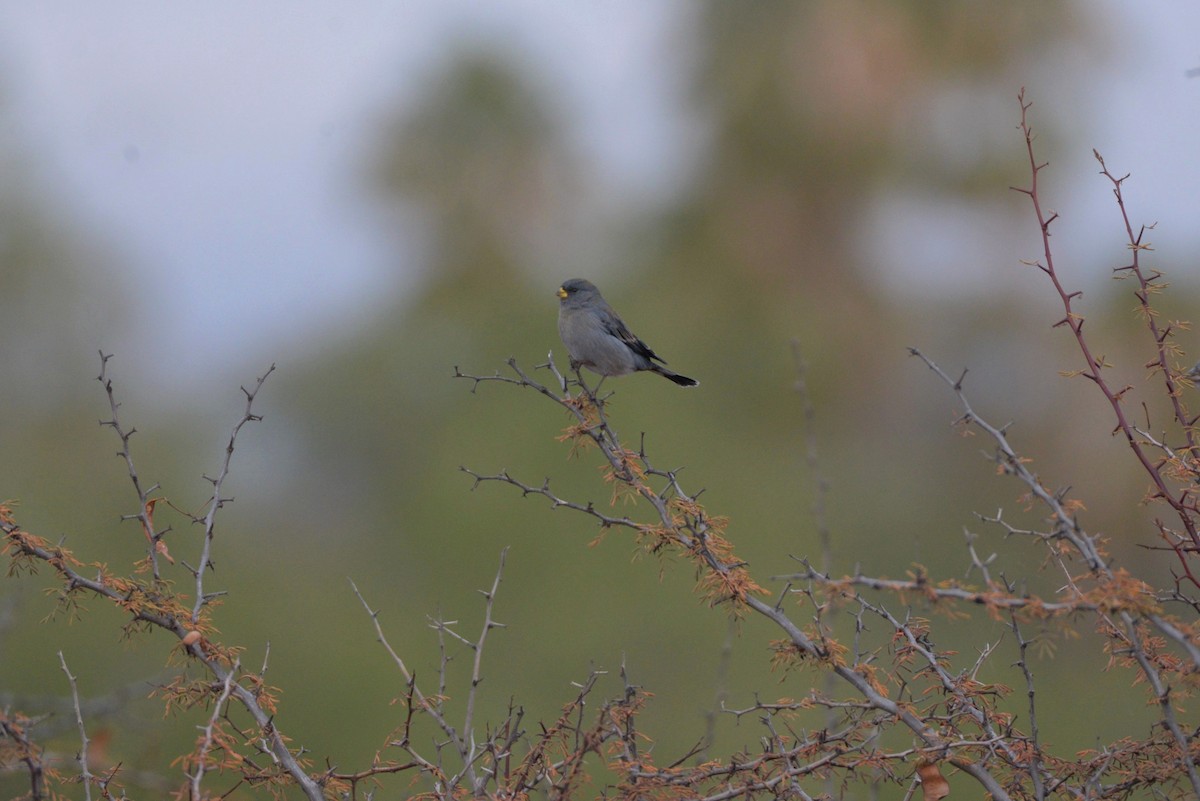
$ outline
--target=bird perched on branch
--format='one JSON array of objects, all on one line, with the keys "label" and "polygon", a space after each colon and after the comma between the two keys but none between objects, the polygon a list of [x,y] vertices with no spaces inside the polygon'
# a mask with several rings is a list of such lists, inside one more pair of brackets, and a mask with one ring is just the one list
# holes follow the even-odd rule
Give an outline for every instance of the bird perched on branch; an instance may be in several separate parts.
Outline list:
[{"label": "bird perched on branch", "polygon": [[560,302],[558,325],[560,336],[568,351],[572,369],[583,366],[604,377],[623,375],[639,371],[650,371],[662,376],[681,386],[689,387],[699,385],[696,380],[676,373],[663,366],[665,362],[641,340],[632,334],[619,316],[607,303],[593,284],[583,278],[565,281],[557,292]]}]

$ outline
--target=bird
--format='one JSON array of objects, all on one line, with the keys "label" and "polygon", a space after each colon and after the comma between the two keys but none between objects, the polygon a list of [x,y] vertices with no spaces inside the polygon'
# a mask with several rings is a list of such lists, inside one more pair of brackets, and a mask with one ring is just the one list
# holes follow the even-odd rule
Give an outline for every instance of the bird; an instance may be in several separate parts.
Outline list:
[{"label": "bird", "polygon": [[563,283],[556,292],[560,300],[558,323],[560,336],[568,351],[572,369],[577,371],[582,366],[604,377],[625,375],[633,372],[650,371],[662,376],[681,386],[695,387],[700,382],[664,367],[666,362],[640,339],[631,333],[622,319],[604,299],[595,285],[585,279],[571,279]]}]

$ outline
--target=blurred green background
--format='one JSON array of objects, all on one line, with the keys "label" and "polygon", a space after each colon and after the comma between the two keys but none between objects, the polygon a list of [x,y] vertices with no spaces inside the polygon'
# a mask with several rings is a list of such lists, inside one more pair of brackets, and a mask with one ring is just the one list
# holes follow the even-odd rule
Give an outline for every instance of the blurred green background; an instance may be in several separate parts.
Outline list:
[{"label": "blurred green background", "polygon": [[[1115,438],[1101,396],[1058,372],[1080,366],[1045,278],[1017,260],[1041,256],[1028,202],[1007,187],[1028,181],[1015,93],[1028,84],[1049,206],[1064,212],[1060,257],[1067,283],[1084,289],[1088,329],[1119,375],[1159,409],[1140,365],[1152,356],[1127,285],[1106,280],[1125,259],[1118,216],[1088,154],[1097,145],[1117,172],[1129,171],[1134,223],[1167,219],[1154,263],[1174,281],[1163,319],[1187,318],[1196,298],[1194,229],[1169,224],[1195,217],[1191,153],[1121,138],[1122,124],[1189,129],[1185,122],[1130,117],[1169,107],[1195,115],[1199,86],[1168,70],[1122,73],[1146,51],[1166,52],[1151,23],[1130,32],[1112,7],[1077,4],[829,3],[592,4],[560,31],[561,10],[514,2],[506,13],[420,4],[370,24],[402,27],[445,14],[419,65],[376,76],[384,101],[297,138],[353,151],[327,204],[367,233],[373,255],[320,242],[326,222],[270,217],[303,194],[285,177],[312,167],[235,115],[168,137],[152,130],[155,77],[168,84],[196,51],[159,41],[112,109],[70,82],[70,70],[43,70],[76,105],[79,150],[63,152],[27,109],[21,55],[116,50],[104,35],[124,16],[147,40],[181,22],[106,10],[107,27],[32,48],[54,17],[6,9],[11,80],[0,49],[0,311],[0,496],[17,500],[20,523],[118,571],[142,554],[142,534],[119,517],[137,510],[95,377],[105,348],[140,474],[180,507],[199,508],[243,403],[238,387],[278,363],[255,408],[266,419],[242,431],[218,528],[212,585],[230,592],[216,619],[224,639],[257,665],[270,643],[269,681],[283,690],[279,726],[320,760],[361,769],[401,719],[402,679],[379,646],[347,579],[355,581],[428,692],[437,676],[437,642],[429,618],[453,620],[474,638],[501,549],[511,546],[483,672],[483,720],[496,720],[513,698],[532,720],[551,718],[593,667],[610,671],[602,693],[618,693],[618,666],[655,696],[642,722],[664,764],[699,740],[720,694],[734,707],[822,686],[820,675],[769,671],[768,627],[701,606],[686,564],[657,565],[618,530],[589,548],[597,530],[588,520],[493,483],[476,488],[458,468],[509,473],[581,502],[608,500],[593,453],[570,459],[561,410],[530,392],[453,380],[453,370],[490,375],[513,355],[526,370],[560,352],[554,290],[567,277],[591,277],[638,334],[702,387],[687,392],[648,374],[609,382],[613,426],[704,498],[760,581],[797,568],[792,556],[820,557],[813,485],[823,476],[833,569],[901,577],[917,562],[939,578],[965,575],[964,530],[979,532],[981,552],[1000,552],[995,570],[1052,593],[1039,551],[978,523],[977,510],[1037,526],[1039,516],[979,453],[986,443],[956,436],[954,397],[904,349],[916,345],[965,382],[978,412],[1003,425],[1050,483],[1085,501],[1084,525],[1112,536],[1116,558],[1157,580],[1169,574],[1140,501],[1147,483]],[[165,634],[120,638],[121,616],[93,601],[79,622],[53,618],[48,572],[0,584],[0,686],[6,706],[53,714],[51,748],[72,755],[60,648],[89,699],[127,692],[134,699],[89,721],[136,788],[177,781],[168,761],[191,746],[197,715],[165,719],[146,689],[169,675]],[[1065,753],[1145,730],[1151,719],[1129,673],[1111,671],[1085,623],[1083,636],[1038,657],[1043,736]],[[197,39],[240,28],[186,105],[220,104],[244,82],[262,92],[263,115],[308,99],[265,86],[245,19],[203,17]],[[304,12],[256,30],[266,52],[301,52],[336,60],[364,24],[350,7]],[[582,42],[578,70],[614,71],[608,90],[644,98],[642,107],[571,85],[537,41]],[[939,617],[937,641],[957,648],[964,668],[1005,630],[988,619],[950,623]],[[817,474],[805,462],[804,398],[797,394],[793,341],[803,356],[819,451]],[[758,728],[726,719],[711,754],[755,745]],[[199,533],[176,516],[171,553],[194,562]],[[461,700],[470,655],[455,646],[450,694]],[[1005,647],[983,670],[989,680],[1015,682]],[[250,197],[220,183],[265,164]],[[216,160],[205,136],[246,143]],[[140,203],[168,221],[128,219]],[[132,246],[120,227],[155,229]],[[19,793],[22,781],[4,776],[0,792]],[[225,217],[208,219],[214,193]]]}]

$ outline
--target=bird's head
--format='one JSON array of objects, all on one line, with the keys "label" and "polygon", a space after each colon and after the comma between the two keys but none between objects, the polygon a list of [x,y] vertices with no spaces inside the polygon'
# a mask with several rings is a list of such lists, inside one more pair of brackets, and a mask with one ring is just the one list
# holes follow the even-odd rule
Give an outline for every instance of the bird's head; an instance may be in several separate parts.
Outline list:
[{"label": "bird's head", "polygon": [[572,279],[563,283],[559,288],[556,293],[560,300],[565,301],[572,298],[580,299],[594,295],[599,295],[597,288],[590,282],[584,279]]}]

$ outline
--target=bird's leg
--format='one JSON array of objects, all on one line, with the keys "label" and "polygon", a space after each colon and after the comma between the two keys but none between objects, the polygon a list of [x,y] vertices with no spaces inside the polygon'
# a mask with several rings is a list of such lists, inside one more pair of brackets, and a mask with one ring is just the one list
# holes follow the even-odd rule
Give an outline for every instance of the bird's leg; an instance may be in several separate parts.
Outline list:
[{"label": "bird's leg", "polygon": [[[569,356],[568,359],[570,371],[574,373],[575,379],[575,383],[580,386],[583,386],[583,383],[581,373],[581,363],[577,361]],[[564,392],[568,392],[568,379],[564,373],[563,380],[563,388]]]}]

